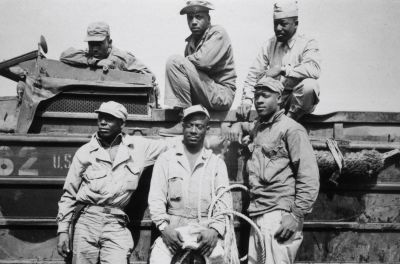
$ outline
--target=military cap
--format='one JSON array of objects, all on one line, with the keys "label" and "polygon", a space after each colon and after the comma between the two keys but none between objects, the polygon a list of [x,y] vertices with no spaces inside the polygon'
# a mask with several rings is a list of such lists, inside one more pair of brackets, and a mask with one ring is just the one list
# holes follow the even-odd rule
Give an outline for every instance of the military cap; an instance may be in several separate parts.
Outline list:
[{"label": "military cap", "polygon": [[209,112],[207,110],[204,106],[200,105],[193,105],[183,110],[183,120],[187,118],[188,116],[193,114],[196,113],[204,113],[209,119],[210,117]]},{"label": "military cap", "polygon": [[258,80],[255,86],[255,89],[259,89],[266,88],[270,90],[279,94],[282,94],[284,87],[281,82],[270,77],[263,76],[262,78]]},{"label": "military cap", "polygon": [[281,19],[291,17],[297,17],[298,15],[298,9],[297,0],[279,0],[274,3],[273,19]]},{"label": "military cap", "polygon": [[95,110],[96,113],[104,113],[109,114],[124,121],[126,121],[128,114],[127,109],[121,104],[113,101],[110,101],[102,103],[99,109]]},{"label": "military cap", "polygon": [[87,29],[87,35],[85,39],[86,42],[93,41],[102,41],[108,36],[110,36],[110,28],[108,24],[104,22],[94,22],[89,25]]},{"label": "military cap", "polygon": [[214,8],[213,4],[208,1],[200,0],[190,0],[186,2],[186,6],[185,7],[181,9],[180,14],[182,15],[190,13],[207,12],[210,10],[214,10]]}]

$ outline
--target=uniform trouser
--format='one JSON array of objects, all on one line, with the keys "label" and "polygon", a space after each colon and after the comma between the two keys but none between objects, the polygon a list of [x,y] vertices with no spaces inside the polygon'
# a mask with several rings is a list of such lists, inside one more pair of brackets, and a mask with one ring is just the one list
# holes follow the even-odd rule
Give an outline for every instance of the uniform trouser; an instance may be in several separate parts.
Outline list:
[{"label": "uniform trouser", "polygon": [[75,226],[75,230],[73,242],[73,255],[72,264],[94,264],[98,263],[105,264],[127,264],[133,248],[133,240],[130,231],[127,229],[125,215],[115,215],[111,213],[105,213],[98,210],[92,210],[90,207],[82,212]]},{"label": "uniform trouser", "polygon": [[192,105],[201,104],[208,109],[218,110],[222,111],[230,109],[234,99],[234,91],[230,88],[217,83],[205,73],[196,69],[196,67],[187,59],[178,55],[176,55],[169,58],[166,65],[165,96],[164,104],[171,106],[186,108]]},{"label": "uniform trouser", "polygon": [[152,247],[149,260],[149,264],[159,264],[170,263],[172,259],[173,255],[172,253],[165,244],[160,235],[155,241]]},{"label": "uniform trouser", "polygon": [[307,78],[303,80],[296,85],[292,88],[285,87],[285,90],[283,91],[282,98],[281,108],[284,108],[288,112],[298,118],[305,114],[313,112],[315,108],[319,101],[319,85],[316,79]]},{"label": "uniform trouser", "polygon": [[[276,240],[274,236],[280,225],[283,214],[288,213],[279,209],[256,217],[252,219],[260,229],[264,239],[266,254],[266,259],[265,264],[285,264],[294,263],[297,251],[302,241],[303,237],[301,230],[297,231],[288,241],[281,243]],[[248,264],[261,264],[260,260],[262,252],[257,244],[259,240],[258,236],[253,227],[250,232],[248,259]]]}]

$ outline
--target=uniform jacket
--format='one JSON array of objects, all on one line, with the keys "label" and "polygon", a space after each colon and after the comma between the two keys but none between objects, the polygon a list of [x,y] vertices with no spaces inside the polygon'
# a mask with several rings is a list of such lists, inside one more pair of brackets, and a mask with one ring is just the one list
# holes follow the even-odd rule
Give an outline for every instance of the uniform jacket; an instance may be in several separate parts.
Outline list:
[{"label": "uniform jacket", "polygon": [[[192,172],[188,160],[185,155],[182,142],[166,152],[162,154],[156,162],[154,167],[148,201],[150,214],[152,221],[158,226],[165,221],[170,223],[174,227],[181,226],[193,222],[197,222],[199,211],[201,215],[201,221],[205,220],[213,197],[224,188],[229,187],[229,182],[226,165],[223,160],[219,158],[208,149],[202,149],[201,153],[196,162]],[[220,218],[208,224],[208,226],[216,229],[222,237],[225,231],[225,223]],[[231,198],[229,192],[221,198],[225,206],[216,209],[213,213],[217,213],[224,209],[231,209]]]},{"label": "uniform jacket", "polygon": [[279,209],[289,211],[301,219],[305,214],[310,212],[318,194],[319,188],[319,170],[313,149],[308,138],[307,132],[301,125],[284,114],[284,109],[274,115],[269,121],[265,122],[258,121],[254,124],[248,126],[247,130],[253,134],[253,142],[249,147],[252,152],[251,158],[247,161],[247,169],[249,176],[249,181],[251,197],[251,201],[248,210],[249,214],[253,216]]},{"label": "uniform jacket", "polygon": [[[281,80],[285,87],[285,89],[291,89],[302,80],[307,78],[318,79],[321,71],[320,67],[321,61],[321,57],[318,45],[315,39],[307,37],[307,36],[295,33],[295,35],[286,43],[278,42],[275,36],[268,40],[262,47],[253,64],[250,68],[249,72],[244,83],[242,100],[247,99],[253,100],[254,94],[254,87],[261,74],[270,68],[277,66],[285,68],[285,77],[281,77]],[[317,90],[315,94],[320,94]]]},{"label": "uniform jacket", "polygon": [[[154,80],[154,74],[139,60],[135,57],[132,53],[125,51],[113,47],[107,58],[115,63],[115,69],[125,71],[129,71],[139,73],[145,73],[153,75]],[[69,48],[60,55],[60,61],[73,66],[93,66],[100,60],[89,56],[87,50],[81,50],[73,48]]]},{"label": "uniform jacket", "polygon": [[90,141],[77,150],[70,167],[63,189],[63,194],[59,202],[59,211],[57,216],[58,226],[58,233],[63,232],[67,232],[70,224],[73,211],[77,202],[85,203],[95,205],[115,207],[122,209],[127,205],[132,194],[136,189],[141,175],[145,167],[153,164],[157,156],[173,145],[177,140],[175,137],[168,140],[154,140],[136,136],[123,136],[113,162],[111,161],[109,152],[100,145],[95,134]]},{"label": "uniform jacket", "polygon": [[236,88],[236,75],[231,42],[229,37],[225,30],[221,26],[215,25],[211,25],[205,32],[196,47],[195,41],[192,35],[186,39],[187,43],[185,50],[185,57],[192,62],[197,69],[204,72],[217,83],[235,90]]}]

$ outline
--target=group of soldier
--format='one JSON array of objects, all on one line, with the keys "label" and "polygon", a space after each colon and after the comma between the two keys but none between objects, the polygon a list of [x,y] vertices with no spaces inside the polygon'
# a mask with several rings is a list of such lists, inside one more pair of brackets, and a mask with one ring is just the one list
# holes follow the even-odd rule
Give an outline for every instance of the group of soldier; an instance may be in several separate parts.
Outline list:
[{"label": "group of soldier", "polygon": [[[128,218],[124,210],[136,188],[144,168],[154,164],[148,200],[151,219],[162,235],[154,242],[149,259],[150,263],[170,263],[174,256],[187,247],[193,248],[210,263],[223,258],[227,225],[221,213],[232,208],[232,198],[229,192],[223,192],[230,186],[225,162],[210,150],[206,135],[209,128],[210,115],[208,110],[218,111],[229,110],[234,99],[236,76],[231,42],[225,30],[219,26],[211,25],[209,11],[214,9],[209,1],[192,0],[179,13],[186,16],[192,34],[188,37],[184,56],[173,56],[167,62],[166,71],[164,108],[178,108],[182,113],[181,131],[183,135],[159,140],[126,135],[122,131],[128,116],[126,108],[121,104],[111,101],[103,103],[98,110],[98,130],[87,144],[78,149],[74,157],[65,182],[57,216],[58,226],[58,252],[64,257],[72,256],[73,263],[127,263],[133,249],[133,239],[127,227]],[[319,174],[316,160],[306,130],[296,121],[305,114],[312,112],[319,100],[319,89],[317,81],[320,73],[320,54],[315,40],[297,33],[298,19],[298,9],[296,0],[282,0],[274,4],[274,36],[264,45],[250,70],[245,82],[242,103],[236,113],[245,121],[232,124],[229,132],[224,135],[226,140],[237,141],[245,146],[251,154],[246,167],[249,178],[250,202],[248,214],[262,233],[266,254],[265,263],[293,263],[298,249],[302,241],[302,227],[305,215],[310,212],[318,194],[319,186]],[[110,69],[152,74],[150,70],[132,54],[115,48],[112,44],[109,26],[101,21],[88,26],[87,34],[88,50],[78,50],[71,48],[62,53],[60,60],[71,65],[101,68],[106,72]],[[259,263],[260,256],[258,232],[252,227],[249,240],[248,263]],[[209,219],[208,214],[213,200],[218,194],[222,194],[214,213],[220,216]],[[259,117],[253,122],[247,121],[252,104]]]}]

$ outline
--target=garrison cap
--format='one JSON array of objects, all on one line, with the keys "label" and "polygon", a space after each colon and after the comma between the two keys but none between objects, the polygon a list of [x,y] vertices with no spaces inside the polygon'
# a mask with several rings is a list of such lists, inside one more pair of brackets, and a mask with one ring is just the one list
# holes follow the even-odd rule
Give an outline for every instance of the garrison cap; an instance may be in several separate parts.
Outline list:
[{"label": "garrison cap", "polygon": [[190,0],[186,2],[186,6],[182,9],[181,8],[180,14],[182,15],[190,13],[207,12],[210,10],[214,10],[214,8],[213,4],[208,1],[200,0]]},{"label": "garrison cap", "polygon": [[94,22],[89,25],[87,29],[87,35],[85,39],[86,42],[93,41],[102,41],[108,36],[110,36],[110,28],[108,24],[104,22]]},{"label": "garrison cap", "polygon": [[184,120],[189,116],[195,113],[204,113],[209,119],[210,117],[209,112],[207,110],[204,106],[200,105],[193,105],[183,110],[183,119],[181,120]]},{"label": "garrison cap", "polygon": [[95,110],[96,113],[104,113],[109,114],[124,121],[126,121],[128,114],[127,109],[121,104],[113,101],[110,101],[102,103],[99,109]]},{"label": "garrison cap", "polygon": [[297,17],[298,15],[298,9],[297,0],[278,0],[274,3],[274,7],[273,18],[276,19],[280,19],[292,17]]},{"label": "garrison cap", "polygon": [[263,76],[260,80],[258,80],[254,88],[257,89],[266,88],[281,95],[284,89],[284,87],[281,82],[270,77]]}]

